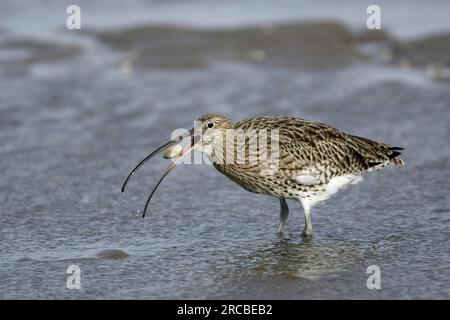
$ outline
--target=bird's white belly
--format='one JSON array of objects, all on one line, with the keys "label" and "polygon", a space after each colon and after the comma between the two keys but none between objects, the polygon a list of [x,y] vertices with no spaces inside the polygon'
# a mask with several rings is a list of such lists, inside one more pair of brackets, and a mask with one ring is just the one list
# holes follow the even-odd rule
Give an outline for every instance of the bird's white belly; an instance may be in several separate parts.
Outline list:
[{"label": "bird's white belly", "polygon": [[350,184],[356,184],[362,181],[363,179],[361,176],[348,174],[346,175],[338,176],[331,179],[325,187],[324,189],[318,192],[314,192],[310,194],[303,200],[309,202],[310,205],[314,205],[315,203],[320,202],[326,200],[336,193],[340,190],[343,189]]},{"label": "bird's white belly", "polygon": [[344,176],[339,176],[332,178],[328,184],[327,184],[325,192],[330,196],[336,193],[341,189],[346,187],[347,185],[352,184],[356,184],[362,181],[364,179],[360,176],[354,175],[342,175]]}]

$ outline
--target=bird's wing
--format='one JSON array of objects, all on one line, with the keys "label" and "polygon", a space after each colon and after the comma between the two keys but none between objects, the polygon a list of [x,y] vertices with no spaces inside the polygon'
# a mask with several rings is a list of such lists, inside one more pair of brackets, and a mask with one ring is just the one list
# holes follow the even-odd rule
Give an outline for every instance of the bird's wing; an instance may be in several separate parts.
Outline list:
[{"label": "bird's wing", "polygon": [[353,175],[380,168],[387,164],[403,165],[403,160],[394,158],[400,155],[400,148],[359,137],[345,134],[336,129],[323,124],[311,123],[299,128],[295,130],[290,130],[288,134],[280,138],[280,142],[284,138],[285,142],[280,144],[281,154],[285,155],[280,157],[281,169],[290,170],[298,167],[302,168],[299,175],[296,171],[295,179],[297,183],[309,185],[311,184],[328,183],[331,178],[348,174]]},{"label": "bird's wing", "polygon": [[343,139],[335,137],[330,139],[322,140],[290,141],[292,142],[280,144],[280,164],[279,173],[285,176],[289,176],[298,183],[304,185],[312,185],[328,183],[334,177],[349,174],[358,174],[368,169],[367,165],[363,157],[345,144]]},{"label": "bird's wing", "polygon": [[403,163],[400,159],[394,159],[399,153],[400,148],[396,148],[390,145],[376,142],[369,139],[348,135],[326,124],[314,122],[299,118],[279,116],[275,117],[252,118],[235,124],[237,128],[245,130],[256,130],[261,129],[278,130],[279,153],[279,174],[293,179],[300,184],[311,185],[329,182],[332,177],[350,174],[359,174],[379,165],[397,160]]},{"label": "bird's wing", "polygon": [[331,127],[325,124],[308,121],[300,118],[282,117],[266,117],[264,118],[254,118],[237,123],[237,128],[245,130],[255,130],[262,129],[277,130],[278,135],[277,139],[279,144],[279,163],[278,174],[283,177],[291,179],[300,184],[309,185],[313,185],[327,182],[332,176],[356,163],[363,168],[363,162],[359,154],[354,152],[346,146],[346,136],[338,130]]}]

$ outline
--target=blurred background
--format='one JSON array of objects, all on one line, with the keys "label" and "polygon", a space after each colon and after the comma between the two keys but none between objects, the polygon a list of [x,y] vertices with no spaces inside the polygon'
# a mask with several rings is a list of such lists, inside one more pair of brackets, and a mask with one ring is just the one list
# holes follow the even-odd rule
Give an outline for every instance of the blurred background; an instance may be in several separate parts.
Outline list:
[{"label": "blurred background", "polygon": [[[131,298],[248,298],[283,299],[364,298],[450,298],[450,198],[449,124],[450,120],[450,2],[442,0],[378,1],[236,0],[26,1],[1,0],[0,13],[0,298],[40,299]],[[141,170],[122,199],[119,188],[134,164],[169,138],[175,128],[191,128],[194,120],[206,112],[221,112],[235,121],[262,115],[289,115],[325,122],[346,132],[404,147],[405,168],[389,168],[378,174],[366,175],[364,183],[346,190],[313,210],[314,238],[306,243],[300,238],[303,222],[301,207],[293,201],[286,231],[281,237],[275,234],[279,208],[278,200],[245,192],[207,165],[181,166],[160,188],[144,221],[139,212],[154,181],[168,163],[160,157]],[[67,267],[72,264],[81,266],[81,290],[66,289]],[[375,264],[381,268],[382,290],[368,290],[366,268]],[[372,3],[381,7],[381,30],[367,30],[367,9]],[[66,29],[67,7],[74,4],[81,8],[81,30]]]}]

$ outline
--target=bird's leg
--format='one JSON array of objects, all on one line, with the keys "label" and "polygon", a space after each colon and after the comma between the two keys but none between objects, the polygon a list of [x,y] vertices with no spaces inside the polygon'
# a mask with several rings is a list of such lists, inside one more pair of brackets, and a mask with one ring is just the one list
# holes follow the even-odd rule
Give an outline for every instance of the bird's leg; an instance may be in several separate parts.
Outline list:
[{"label": "bird's leg", "polygon": [[282,233],[289,213],[289,209],[286,201],[285,198],[281,197],[280,198],[280,204],[281,208],[280,215],[280,220],[278,226],[277,233]]},{"label": "bird's leg", "polygon": [[312,232],[311,213],[310,214],[311,205],[306,201],[304,201],[300,200],[304,210],[305,222],[305,226],[301,236],[308,237],[312,236]]}]

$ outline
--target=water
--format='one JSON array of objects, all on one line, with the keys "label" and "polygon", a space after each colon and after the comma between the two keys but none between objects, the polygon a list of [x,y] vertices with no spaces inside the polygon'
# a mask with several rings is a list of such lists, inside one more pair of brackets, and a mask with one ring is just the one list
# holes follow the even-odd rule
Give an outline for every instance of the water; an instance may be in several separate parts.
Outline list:
[{"label": "water", "polygon": [[[321,23],[315,14],[310,20],[280,7],[272,15],[264,9],[256,10],[261,20],[289,21],[292,27],[271,30],[265,41],[256,40],[267,30],[235,28],[248,18],[235,3],[205,5],[203,1],[137,2],[129,10],[137,13],[151,5],[159,8],[147,16],[121,15],[122,22],[113,33],[101,23],[110,25],[120,13],[119,3],[77,35],[57,27],[56,5],[47,0],[35,17],[49,12],[48,21],[36,24],[18,23],[37,8],[10,2],[2,2],[2,24],[0,28],[0,186],[0,297],[28,299],[145,298],[266,298],[270,299],[345,298],[450,298],[450,250],[449,153],[450,93],[448,80],[431,77],[427,71],[450,52],[444,40],[437,43],[433,55],[420,51],[420,41],[408,51],[393,51],[392,59],[380,59],[380,52],[406,38],[420,39],[420,31],[450,31],[440,23],[419,22],[416,33],[387,17],[402,15],[409,6],[403,1],[385,15],[393,37],[367,49],[359,38],[355,22],[337,13]],[[168,162],[158,157],[134,176],[123,200],[120,191],[124,178],[139,160],[170,137],[173,128],[189,128],[200,114],[217,111],[229,115],[234,121],[257,115],[286,114],[326,122],[344,131],[405,147],[406,166],[366,175],[363,183],[350,187],[313,210],[314,239],[306,242],[299,236],[304,225],[300,205],[290,200],[291,213],[283,236],[275,234],[279,209],[276,199],[246,192],[207,165],[180,166],[159,188],[145,220],[140,215],[150,188]],[[146,27],[146,23],[171,22],[187,7],[211,10],[225,7],[242,15],[222,15],[216,24],[186,15],[186,20],[201,20],[203,31]],[[81,266],[81,290],[66,289],[66,268],[73,263]],[[381,290],[368,290],[366,268],[377,264],[381,270]],[[318,45],[305,45],[305,30],[314,31]],[[263,62],[252,59],[254,50],[263,50],[267,55]],[[344,45],[327,42],[330,31],[335,39],[352,39]],[[219,22],[236,27],[230,32],[217,31]],[[308,2],[314,13],[324,10]],[[431,1],[429,11],[443,2]],[[300,41],[283,40],[286,33]],[[407,67],[400,61],[412,57]],[[435,11],[437,18],[445,8]],[[127,29],[128,24],[142,27]]]}]

